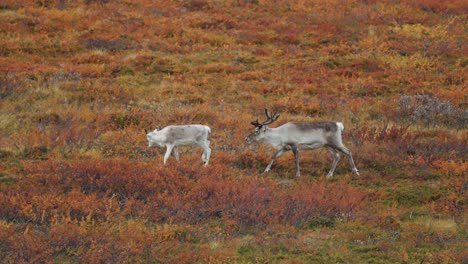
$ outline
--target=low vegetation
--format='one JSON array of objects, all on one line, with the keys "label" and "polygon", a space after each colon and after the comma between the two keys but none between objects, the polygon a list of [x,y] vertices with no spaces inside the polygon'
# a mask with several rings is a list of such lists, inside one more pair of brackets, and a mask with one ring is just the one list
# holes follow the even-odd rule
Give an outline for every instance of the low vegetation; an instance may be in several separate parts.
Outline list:
[{"label": "low vegetation", "polygon": [[[58,0],[3,0],[0,8],[0,263],[466,263],[467,155],[466,62],[466,1],[407,0],[387,1],[324,0],[320,1],[228,0],[88,0],[80,1]],[[249,122],[262,117],[265,107],[282,114],[276,122],[330,120],[344,122],[343,141],[352,152],[361,176],[353,175],[345,159],[341,160],[332,179],[325,179],[332,159],[326,149],[301,153],[301,178],[295,178],[292,152],[279,158],[269,173],[261,175],[273,152],[267,145],[245,145],[244,138],[253,128]],[[173,157],[163,166],[164,149],[148,148],[144,130],[175,124],[209,124],[212,153],[209,166],[203,167],[200,148],[182,147],[180,164]]]}]

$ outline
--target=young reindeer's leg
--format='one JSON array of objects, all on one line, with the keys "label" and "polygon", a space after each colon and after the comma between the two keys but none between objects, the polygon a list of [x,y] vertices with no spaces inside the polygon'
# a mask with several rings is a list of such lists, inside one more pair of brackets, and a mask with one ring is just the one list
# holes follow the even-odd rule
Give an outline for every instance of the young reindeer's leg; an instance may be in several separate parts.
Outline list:
[{"label": "young reindeer's leg", "polygon": [[274,160],[282,155],[283,155],[286,150],[285,148],[282,148],[273,155],[270,162],[269,163],[263,173],[267,173],[271,168],[274,161]]},{"label": "young reindeer's leg", "polygon": [[173,151],[173,153],[178,163],[179,161],[180,163],[179,155],[179,151],[177,146],[174,146]]},{"label": "young reindeer's leg", "polygon": [[330,147],[327,147],[327,149],[333,156],[333,162],[330,170],[327,175],[327,179],[328,178],[332,177],[335,169],[340,159],[340,156],[338,151]]},{"label": "young reindeer's leg", "polygon": [[211,153],[211,149],[209,147],[210,141],[199,142],[200,147],[202,147],[204,151],[203,150],[202,159],[204,163],[204,166],[207,166],[209,163],[209,161]]},{"label": "young reindeer's leg", "polygon": [[169,144],[168,143],[167,148],[164,158],[164,166],[166,163],[168,158],[169,158],[172,151],[175,146],[176,145]]},{"label": "young reindeer's leg", "polygon": [[299,150],[297,146],[296,145],[292,145],[291,148],[293,152],[295,161],[296,171],[296,177],[299,177],[300,175],[299,158]]}]

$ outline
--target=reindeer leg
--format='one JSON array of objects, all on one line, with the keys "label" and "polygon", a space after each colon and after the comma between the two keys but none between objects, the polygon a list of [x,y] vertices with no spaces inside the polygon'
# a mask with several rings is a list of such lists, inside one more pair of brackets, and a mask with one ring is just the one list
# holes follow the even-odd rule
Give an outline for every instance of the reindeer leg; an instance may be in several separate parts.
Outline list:
[{"label": "reindeer leg", "polygon": [[270,162],[267,166],[264,172],[262,173],[267,173],[271,168],[274,161],[274,160],[282,155],[283,155],[286,150],[285,148],[282,148],[273,155]]},{"label": "reindeer leg", "polygon": [[173,151],[173,153],[178,163],[179,161],[180,163],[179,154],[178,147],[176,146],[174,146]]},{"label": "reindeer leg", "polygon": [[359,175],[358,169],[356,167],[353,159],[352,154],[344,145],[342,145],[337,148],[337,149],[342,152],[346,155],[352,168],[352,172],[357,175]]},{"label": "reindeer leg", "polygon": [[211,149],[209,147],[209,141],[199,144],[203,149],[204,150],[202,155],[202,159],[204,163],[204,166],[206,166],[208,165],[211,153]]},{"label": "reindeer leg", "polygon": [[293,152],[295,161],[296,171],[296,177],[299,177],[300,175],[299,157],[299,150],[297,146],[296,145],[292,145],[291,148]]},{"label": "reindeer leg", "polygon": [[337,164],[341,158],[338,151],[330,147],[327,147],[327,149],[333,156],[333,162],[330,170],[327,175],[327,179],[328,178],[332,177],[335,169],[337,165]]},{"label": "reindeer leg", "polygon": [[171,144],[167,145],[167,149],[164,157],[164,165],[165,165],[168,158],[169,158],[172,151],[174,147],[174,145],[169,145]]}]

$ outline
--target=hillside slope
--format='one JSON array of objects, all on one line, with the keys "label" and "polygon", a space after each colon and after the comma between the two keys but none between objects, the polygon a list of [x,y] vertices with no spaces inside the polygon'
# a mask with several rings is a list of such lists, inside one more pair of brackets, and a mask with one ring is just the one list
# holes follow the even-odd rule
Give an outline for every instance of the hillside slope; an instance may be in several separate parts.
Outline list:
[{"label": "hillside slope", "polygon": [[[6,263],[336,263],[466,263],[467,155],[467,39],[466,30],[468,6],[464,1],[407,0],[395,1],[326,0],[317,1],[261,0],[86,0],[80,1],[58,0],[19,1],[5,0],[0,5],[0,242],[0,261]],[[326,150],[301,151],[301,178],[295,178],[292,153],[279,157],[269,174],[261,175],[273,152],[267,145],[246,145],[244,139],[253,129],[249,122],[263,118],[264,107],[282,114],[272,127],[291,121],[336,120],[344,123],[343,141],[352,151],[361,175],[353,176],[345,159],[339,163],[332,180],[324,178],[332,162]],[[191,123],[209,124],[212,153],[209,167],[202,167],[199,148],[181,147],[181,163],[171,157],[166,166],[161,165],[165,149],[147,147],[144,129]]]}]

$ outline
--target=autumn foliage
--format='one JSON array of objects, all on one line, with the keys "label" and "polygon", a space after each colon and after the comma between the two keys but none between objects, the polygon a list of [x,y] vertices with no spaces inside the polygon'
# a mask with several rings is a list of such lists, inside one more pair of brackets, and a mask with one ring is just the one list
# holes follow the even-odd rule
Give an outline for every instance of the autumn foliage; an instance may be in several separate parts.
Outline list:
[{"label": "autumn foliage", "polygon": [[[234,0],[134,0],[56,0],[20,1],[5,0],[0,3],[0,263],[462,263],[466,262],[467,159],[466,58],[466,1],[407,0],[393,1],[324,0],[320,1]],[[352,152],[361,176],[352,175],[345,158],[340,161],[333,179],[324,178],[332,162],[327,150],[301,151],[301,178],[295,178],[291,152],[278,159],[269,174],[261,174],[273,153],[267,145],[245,145],[244,138],[253,129],[249,122],[262,117],[264,107],[282,114],[273,127],[289,121],[337,120],[344,123],[343,141]],[[162,166],[163,149],[148,147],[143,130],[169,125],[199,123],[211,126],[210,142],[213,150],[209,166],[202,167],[199,148],[181,147],[181,163],[171,157],[166,166]]]}]

